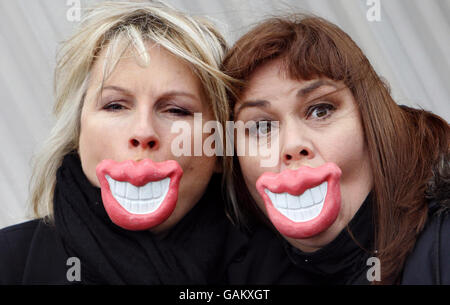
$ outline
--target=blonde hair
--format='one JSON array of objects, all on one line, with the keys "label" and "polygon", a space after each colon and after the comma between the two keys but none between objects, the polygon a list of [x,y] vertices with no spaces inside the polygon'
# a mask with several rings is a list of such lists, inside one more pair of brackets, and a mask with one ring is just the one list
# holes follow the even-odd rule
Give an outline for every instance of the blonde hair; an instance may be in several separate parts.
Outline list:
[{"label": "blonde hair", "polygon": [[[53,199],[56,182],[56,173],[65,155],[72,151],[77,150],[80,131],[80,115],[89,81],[90,72],[100,52],[107,48],[107,61],[111,61],[109,69],[104,66],[104,72],[111,72],[125,51],[130,48],[134,49],[145,64],[149,61],[144,43],[148,41],[163,47],[176,56],[190,64],[203,85],[203,89],[216,119],[224,126],[229,115],[226,90],[231,79],[220,71],[220,65],[226,50],[226,44],[223,38],[207,20],[186,15],[160,2],[105,2],[88,9],[76,33],[68,40],[64,42],[58,56],[54,82],[55,104],[53,110],[56,120],[49,136],[33,159],[33,170],[30,182],[30,202],[35,216],[53,220]],[[227,158],[222,158],[222,165],[225,171],[230,168]],[[104,73],[104,80],[108,76]]]}]

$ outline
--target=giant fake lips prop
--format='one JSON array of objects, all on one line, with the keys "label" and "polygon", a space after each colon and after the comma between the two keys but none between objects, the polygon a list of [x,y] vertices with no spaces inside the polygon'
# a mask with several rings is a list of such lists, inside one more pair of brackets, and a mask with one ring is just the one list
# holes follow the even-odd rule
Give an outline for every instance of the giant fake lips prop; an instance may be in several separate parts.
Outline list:
[{"label": "giant fake lips prop", "polygon": [[341,171],[339,167],[333,163],[327,163],[317,168],[311,168],[305,166],[295,170],[286,170],[280,173],[266,172],[259,177],[256,183],[256,187],[261,197],[263,198],[269,219],[280,233],[291,238],[301,239],[313,237],[329,228],[335,221],[339,213],[341,205],[341,198],[339,182]]},{"label": "giant fake lips prop", "polygon": [[149,159],[145,159],[138,162],[130,160],[118,163],[112,160],[104,160],[97,165],[96,169],[96,173],[100,183],[103,203],[106,211],[113,223],[125,229],[133,231],[149,229],[162,223],[171,215],[175,208],[178,197],[178,192],[179,182],[183,173],[182,169],[176,161],[172,160],[156,163]]}]

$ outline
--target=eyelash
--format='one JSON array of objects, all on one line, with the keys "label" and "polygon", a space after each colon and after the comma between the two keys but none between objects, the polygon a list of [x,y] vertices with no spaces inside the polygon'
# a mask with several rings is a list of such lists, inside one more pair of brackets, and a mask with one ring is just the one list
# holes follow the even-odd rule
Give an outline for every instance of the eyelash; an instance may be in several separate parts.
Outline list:
[{"label": "eyelash", "polygon": [[[103,107],[103,109],[105,109],[107,111],[113,112],[117,112],[125,108],[124,107],[124,106],[118,103],[113,103],[115,102],[108,104]],[[121,107],[119,109],[115,108],[112,107],[117,107],[117,106]]]},{"label": "eyelash", "polygon": [[[248,134],[252,136],[261,137],[265,135],[263,134],[259,134],[259,130],[260,124],[262,125],[264,126],[265,125],[268,130],[265,134],[268,136],[270,135],[272,128],[272,121],[268,120],[262,120],[256,122],[256,128],[247,130]],[[266,124],[261,124],[264,122]]]},{"label": "eyelash", "polygon": [[[167,112],[173,115],[178,116],[188,116],[192,115],[192,112],[186,109],[179,107],[173,107],[165,110],[165,112]],[[115,112],[125,109],[126,108],[122,105],[118,103],[114,103],[114,102],[103,107],[106,111]],[[116,107],[121,107],[119,108],[114,108]]]},{"label": "eyelash", "polygon": [[191,116],[192,114],[192,112],[184,108],[178,107],[173,107],[168,109],[165,111],[176,116]]},{"label": "eyelash", "polygon": [[336,109],[336,108],[334,105],[326,103],[318,103],[320,104],[316,104],[309,107],[308,108],[306,112],[306,118],[310,118],[313,112],[317,110],[324,109],[325,109],[329,112],[323,117],[317,117],[313,119],[320,120],[325,120],[329,118]]}]

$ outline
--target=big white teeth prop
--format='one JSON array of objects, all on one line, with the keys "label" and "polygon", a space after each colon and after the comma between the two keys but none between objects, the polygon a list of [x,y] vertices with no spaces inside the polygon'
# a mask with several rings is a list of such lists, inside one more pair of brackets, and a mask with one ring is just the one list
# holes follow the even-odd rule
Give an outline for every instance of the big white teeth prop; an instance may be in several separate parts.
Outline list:
[{"label": "big white teeth prop", "polygon": [[274,193],[265,188],[265,192],[267,193],[276,209],[282,214],[294,222],[304,222],[313,219],[319,215],[322,210],[327,191],[327,182],[324,182],[318,186],[306,190],[303,194],[296,196],[290,194],[286,192],[282,193]]},{"label": "big white teeth prop", "polygon": [[337,218],[341,207],[340,182],[341,170],[335,163],[326,163],[321,166],[314,168],[303,166],[297,169],[287,169],[279,173],[271,172],[263,173],[256,182],[256,188],[263,200],[265,209],[270,220],[274,226],[281,234],[292,238],[299,239],[310,238],[323,232],[329,228]]},{"label": "big white teeth prop", "polygon": [[161,224],[168,219],[174,210],[178,199],[178,191],[179,185],[183,172],[179,164],[173,160],[168,160],[161,162],[155,162],[150,159],[146,159],[138,161],[128,160],[121,162],[117,162],[110,159],[100,161],[96,168],[96,173],[100,183],[102,200],[105,209],[109,217],[114,224],[128,230],[146,230],[152,228]]},{"label": "big white teeth prop", "polygon": [[166,196],[169,189],[170,179],[169,177],[159,181],[149,182],[145,186],[138,187],[128,182],[123,182],[114,180],[108,175],[105,176],[109,184],[113,197],[119,202],[121,206],[129,212],[135,214],[145,214],[153,212],[158,208]]}]

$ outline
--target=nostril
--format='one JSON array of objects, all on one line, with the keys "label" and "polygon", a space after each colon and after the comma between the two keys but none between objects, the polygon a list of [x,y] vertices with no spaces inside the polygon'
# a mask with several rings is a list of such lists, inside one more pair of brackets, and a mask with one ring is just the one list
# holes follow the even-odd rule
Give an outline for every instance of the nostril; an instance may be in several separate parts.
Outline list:
[{"label": "nostril", "polygon": [[137,139],[132,139],[131,142],[131,144],[135,147],[139,146],[139,141],[135,140]]},{"label": "nostril", "polygon": [[292,158],[292,156],[290,155],[286,155],[286,159],[289,160],[293,159]]},{"label": "nostril", "polygon": [[306,156],[308,155],[308,152],[307,151],[303,149],[300,153],[301,155]]},{"label": "nostril", "polygon": [[148,145],[149,145],[150,148],[153,148],[156,144],[156,142],[152,140],[153,141],[150,141]]}]

